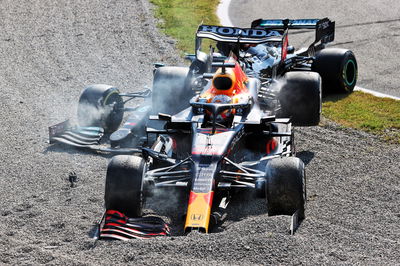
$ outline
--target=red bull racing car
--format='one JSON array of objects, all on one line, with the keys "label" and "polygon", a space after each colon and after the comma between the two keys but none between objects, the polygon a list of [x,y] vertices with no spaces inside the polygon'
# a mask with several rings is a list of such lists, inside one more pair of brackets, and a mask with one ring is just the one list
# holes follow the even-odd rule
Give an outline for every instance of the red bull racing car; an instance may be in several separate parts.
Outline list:
[{"label": "red bull racing car", "polygon": [[[327,18],[302,20],[256,20],[247,28],[200,25],[196,34],[195,54],[187,56],[191,61],[190,67],[172,67],[156,65],[152,89],[138,93],[122,94],[115,87],[104,85],[93,85],[84,90],[79,101],[78,114],[79,126],[70,127],[66,122],[49,128],[51,141],[108,152],[122,153],[113,157],[108,165],[105,188],[105,205],[107,213],[101,223],[100,237],[123,239],[137,237],[139,229],[133,227],[129,220],[140,216],[147,197],[151,197],[155,191],[173,187],[186,195],[187,205],[184,232],[196,231],[209,232],[211,224],[218,220],[218,208],[228,203],[234,194],[254,190],[259,197],[266,198],[266,204],[269,215],[292,215],[294,223],[291,230],[296,228],[296,221],[305,218],[306,189],[304,164],[295,154],[293,126],[315,126],[320,122],[322,92],[352,92],[357,79],[357,63],[353,53],[349,50],[325,47],[334,40],[334,23]],[[315,40],[309,47],[298,50],[289,45],[288,31],[297,29],[310,29],[315,31]],[[146,99],[136,108],[124,108],[126,102],[137,97]],[[97,144],[106,131],[111,133],[108,137],[112,145],[108,148]],[[208,39],[216,43],[206,52],[202,51],[202,39]],[[166,234],[166,227],[158,225],[158,231],[145,231],[150,235]],[[130,110],[131,114],[121,127],[124,111]]]}]

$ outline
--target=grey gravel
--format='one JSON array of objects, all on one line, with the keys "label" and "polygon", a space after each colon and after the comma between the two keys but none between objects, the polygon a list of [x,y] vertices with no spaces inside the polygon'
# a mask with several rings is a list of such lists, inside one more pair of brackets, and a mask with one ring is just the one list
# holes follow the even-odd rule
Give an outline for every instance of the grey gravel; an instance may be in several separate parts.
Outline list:
[{"label": "grey gravel", "polygon": [[[339,127],[326,122],[320,127],[297,129],[297,154],[307,164],[307,186],[308,190],[307,217],[294,237],[288,234],[289,217],[268,217],[263,200],[243,196],[229,206],[227,220],[211,234],[192,234],[182,237],[179,228],[181,224],[179,208],[170,207],[162,214],[171,221],[175,237],[145,240],[95,242],[89,237],[94,225],[102,215],[105,171],[109,157],[59,146],[48,146],[47,141],[47,127],[75,115],[77,98],[84,86],[93,83],[113,84],[126,93],[151,84],[152,62],[162,62],[170,64],[182,64],[170,40],[156,31],[149,4],[145,0],[129,1],[51,1],[3,0],[0,5],[0,81],[1,91],[0,148],[1,152],[0,185],[0,264],[110,265],[114,264],[167,265],[196,264],[225,265],[274,264],[397,264],[400,260],[400,206],[399,146],[385,144],[370,135]],[[78,177],[74,187],[70,185],[68,174],[74,170]]]}]

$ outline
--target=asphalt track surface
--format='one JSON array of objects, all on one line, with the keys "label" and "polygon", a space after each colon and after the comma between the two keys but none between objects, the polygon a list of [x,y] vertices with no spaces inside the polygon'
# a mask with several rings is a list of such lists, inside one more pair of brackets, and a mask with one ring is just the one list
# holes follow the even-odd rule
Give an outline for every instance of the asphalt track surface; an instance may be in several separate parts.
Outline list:
[{"label": "asphalt track surface", "polygon": [[[400,98],[400,79],[399,75],[400,69],[400,3],[395,0],[363,0],[345,1],[339,0],[329,1],[307,0],[303,1],[289,0],[285,1],[271,0],[231,0],[228,13],[233,25],[243,27],[249,27],[252,19],[263,18],[269,19],[280,18],[300,19],[305,18],[322,18],[327,17],[336,22],[335,42],[330,46],[349,49],[355,53],[359,68],[358,86],[390,95]],[[293,44],[298,47],[305,47],[311,43],[315,37],[314,33],[301,36],[289,35],[289,41],[294,40]]]},{"label": "asphalt track surface", "polygon": [[[102,215],[105,171],[109,157],[60,146],[48,146],[47,141],[47,126],[75,116],[77,99],[84,86],[93,83],[106,83],[116,85],[125,93],[151,84],[152,62],[159,61],[172,64],[181,64],[171,40],[158,33],[147,2],[143,0],[133,1],[19,1],[3,0],[0,6],[0,79],[1,93],[0,108],[2,116],[0,120],[0,264],[109,265],[113,264],[168,265],[206,264],[215,265],[284,264],[397,264],[400,260],[400,206],[399,146],[385,144],[367,134],[341,128],[325,121],[321,127],[297,128],[296,133],[298,156],[306,163],[308,197],[306,218],[294,237],[288,234],[289,218],[284,216],[268,217],[264,201],[244,196],[231,202],[226,221],[209,234],[193,234],[182,236],[182,210],[174,204],[166,206],[153,199],[145,213],[158,212],[170,222],[174,236],[145,241],[133,240],[128,242],[102,241],[95,243],[90,237],[94,225]],[[79,177],[75,188],[70,187],[67,175],[74,170]],[[167,196],[161,201],[174,203],[173,196]]]}]

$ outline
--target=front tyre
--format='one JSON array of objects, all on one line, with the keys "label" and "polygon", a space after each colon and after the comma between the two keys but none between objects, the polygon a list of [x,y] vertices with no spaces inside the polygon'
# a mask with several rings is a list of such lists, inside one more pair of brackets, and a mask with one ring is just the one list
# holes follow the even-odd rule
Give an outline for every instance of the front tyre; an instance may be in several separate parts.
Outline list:
[{"label": "front tyre", "polygon": [[292,215],[297,211],[299,211],[299,218],[304,220],[305,214],[304,212],[305,208],[306,192],[305,169],[304,164],[298,157],[284,157],[272,159],[267,163],[266,170],[266,177],[267,181],[266,186],[266,198],[268,211],[268,215],[272,216],[275,215]]},{"label": "front tyre", "polygon": [[97,84],[85,88],[80,97],[78,105],[78,122],[80,126],[95,126],[104,128],[108,133],[117,130],[122,121],[123,117],[123,108],[124,106],[122,98],[119,94],[120,93],[118,89],[108,85],[101,84]]},{"label": "front tyre", "polygon": [[116,210],[123,213],[129,217],[141,217],[145,199],[144,186],[144,176],[146,169],[146,164],[144,159],[138,156],[122,155],[114,156],[108,166],[106,178],[105,191],[105,206],[107,210]]},{"label": "front tyre", "polygon": [[357,81],[358,74],[358,70],[357,61],[354,54],[351,50],[342,49],[338,48],[329,48],[321,50],[317,55],[312,65],[312,70],[317,72],[321,75],[323,84],[323,89],[324,93],[349,93],[353,91]]}]

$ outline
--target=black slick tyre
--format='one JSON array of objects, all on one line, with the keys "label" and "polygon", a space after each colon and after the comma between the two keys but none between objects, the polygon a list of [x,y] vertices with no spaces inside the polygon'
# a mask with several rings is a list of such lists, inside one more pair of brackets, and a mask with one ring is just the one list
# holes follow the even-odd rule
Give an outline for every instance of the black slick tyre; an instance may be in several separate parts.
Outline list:
[{"label": "black slick tyre", "polygon": [[107,210],[116,210],[121,212],[130,217],[141,217],[145,199],[144,196],[144,183],[143,178],[145,173],[146,165],[144,159],[138,156],[122,155],[118,155],[113,157],[108,166],[107,171],[105,189],[105,206]]},{"label": "black slick tyre", "polygon": [[327,93],[349,93],[353,91],[357,81],[358,73],[358,68],[356,59],[354,53],[350,50],[343,49],[337,48],[328,48],[322,50],[316,54],[316,57],[312,65],[312,70],[317,72],[322,76],[323,90],[324,94]]},{"label": "black slick tyre", "polygon": [[319,124],[321,112],[321,79],[319,73],[302,71],[303,72],[289,72],[284,75],[284,84],[279,93],[278,98],[281,106],[281,110],[278,116],[291,118],[292,124],[296,126],[314,126]]},{"label": "black slick tyre", "polygon": [[123,118],[123,106],[124,106],[122,98],[119,94],[120,93],[118,89],[108,85],[96,84],[85,88],[81,94],[79,99],[77,115],[78,117],[78,122],[80,126],[95,126],[104,128],[108,132],[114,132],[120,125]]},{"label": "black slick tyre", "polygon": [[266,186],[266,198],[268,211],[268,215],[272,216],[275,215],[293,215],[297,210],[300,219],[303,219],[305,216],[304,212],[305,208],[306,192],[304,163],[298,157],[284,157],[272,159],[267,163],[266,170],[266,177],[267,181]]},{"label": "black slick tyre", "polygon": [[187,80],[189,71],[189,67],[161,67],[156,69],[154,76],[152,94],[152,99],[153,113],[160,113],[175,114],[180,111],[189,106],[189,100],[194,94],[189,86],[187,86]]}]

